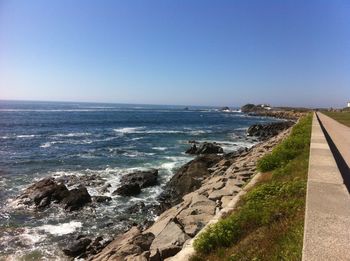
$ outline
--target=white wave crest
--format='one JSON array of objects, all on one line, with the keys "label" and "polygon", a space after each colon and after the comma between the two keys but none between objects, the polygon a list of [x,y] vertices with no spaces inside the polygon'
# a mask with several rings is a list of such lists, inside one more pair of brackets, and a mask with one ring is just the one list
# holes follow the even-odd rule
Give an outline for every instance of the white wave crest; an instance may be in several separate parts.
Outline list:
[{"label": "white wave crest", "polygon": [[145,127],[125,127],[124,128],[120,128],[114,129],[115,132],[124,133],[122,134],[129,133],[141,133],[138,131],[142,129]]},{"label": "white wave crest", "polygon": [[91,133],[81,132],[75,132],[77,133],[72,132],[74,133],[69,133],[63,134],[65,133],[61,134],[56,134],[52,136],[54,137],[79,137],[91,135]]},{"label": "white wave crest", "polygon": [[70,221],[72,222],[55,225],[44,225],[40,227],[38,227],[38,229],[54,235],[58,235],[59,236],[72,233],[79,228],[83,227],[81,222],[74,221]]}]

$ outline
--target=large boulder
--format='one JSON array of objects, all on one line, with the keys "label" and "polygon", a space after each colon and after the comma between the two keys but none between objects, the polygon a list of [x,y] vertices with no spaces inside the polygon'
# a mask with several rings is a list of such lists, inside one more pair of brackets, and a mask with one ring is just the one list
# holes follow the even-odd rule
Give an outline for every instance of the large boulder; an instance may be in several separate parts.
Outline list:
[{"label": "large boulder", "polygon": [[143,171],[139,171],[135,172],[125,175],[121,178],[121,183],[124,184],[130,184],[134,183],[138,184],[140,188],[143,188],[151,186],[157,185],[158,170],[156,169],[150,169],[152,170]]},{"label": "large boulder", "polygon": [[66,248],[62,249],[62,250],[66,256],[75,257],[80,255],[85,252],[92,241],[91,239],[87,238],[84,237],[68,245]]},{"label": "large boulder", "polygon": [[82,186],[78,186],[80,187],[70,190],[68,196],[64,198],[63,199],[61,203],[63,204],[65,210],[72,211],[77,210],[81,208],[86,204],[90,202],[91,202],[91,197],[88,192],[86,188],[87,187]]},{"label": "large boulder", "polygon": [[128,174],[124,175],[121,179],[121,186],[114,191],[113,194],[116,195],[127,196],[131,196],[136,195],[140,193],[142,188],[145,188],[151,186],[157,185],[158,183],[157,179],[158,175],[158,170],[154,169],[150,169],[152,170],[142,171],[138,171]]},{"label": "large boulder", "polygon": [[141,188],[140,188],[139,184],[135,183],[131,183],[129,184],[125,184],[116,189],[112,194],[115,195],[128,196],[132,196],[137,195],[141,192]]},{"label": "large boulder", "polygon": [[186,152],[188,154],[218,154],[223,153],[223,149],[219,145],[214,142],[214,143],[205,142],[199,145],[199,146],[194,143]]},{"label": "large boulder", "polygon": [[150,247],[150,252],[159,252],[162,261],[163,260],[174,255],[182,249],[182,246],[190,237],[183,232],[180,226],[173,221],[170,221],[164,228],[155,238],[152,243]]},{"label": "large boulder", "polygon": [[183,196],[197,189],[201,186],[203,180],[210,175],[210,168],[221,160],[223,157],[219,155],[213,154],[208,154],[206,155],[201,155],[184,165],[180,168],[166,185],[164,190],[159,197],[159,200],[161,204],[160,210],[164,210],[180,202],[181,202]]},{"label": "large boulder", "polygon": [[79,209],[88,203],[91,202],[91,198],[86,188],[83,186],[70,190],[63,184],[58,182],[53,178],[45,178],[30,186],[22,192],[20,196],[17,197],[16,202],[18,204],[23,204],[33,206],[37,209],[42,209],[51,205],[51,203],[58,203],[62,204],[67,211],[71,211]]}]

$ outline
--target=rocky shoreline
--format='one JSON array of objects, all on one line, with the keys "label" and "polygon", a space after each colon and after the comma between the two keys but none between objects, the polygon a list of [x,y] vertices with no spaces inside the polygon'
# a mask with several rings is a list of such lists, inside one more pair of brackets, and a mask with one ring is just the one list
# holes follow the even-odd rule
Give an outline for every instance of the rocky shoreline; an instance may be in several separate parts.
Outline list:
[{"label": "rocky shoreline", "polygon": [[291,130],[291,126],[282,130],[280,129],[278,134],[249,149],[243,149],[234,153],[219,155],[215,154],[201,155],[180,168],[167,185],[164,191],[159,198],[162,212],[152,225],[145,229],[135,226],[125,233],[118,236],[99,253],[87,260],[103,261],[108,260],[147,260],[154,261],[169,260],[180,251],[185,243],[192,238],[223,208],[236,196],[255,174],[257,160],[272,150],[274,146],[287,136]]},{"label": "rocky shoreline", "polygon": [[[219,143],[204,143],[200,144],[195,141],[190,141],[191,146],[185,153],[198,155],[194,159],[181,167],[166,185],[162,193],[158,198],[159,204],[151,207],[141,203],[130,206],[127,211],[131,214],[137,212],[142,213],[151,211],[159,216],[154,220],[147,220],[141,223],[126,223],[125,232],[118,235],[113,239],[107,236],[91,238],[85,235],[78,235],[70,241],[68,245],[61,248],[67,257],[91,260],[164,260],[177,254],[182,248],[186,241],[192,238],[223,208],[241,191],[243,187],[252,177],[255,173],[257,160],[268,152],[288,134],[293,122],[288,121],[262,125],[251,125],[246,134],[262,142],[249,149],[243,148],[234,152],[225,154]],[[94,185],[98,187],[101,194],[111,186],[97,177],[84,177],[68,176],[59,178],[45,178],[35,183],[26,189],[14,200],[13,204],[32,208],[36,211],[41,211],[47,208],[58,207],[68,212],[82,211],[82,209],[98,204],[107,204],[112,198],[105,196],[90,196],[85,186]],[[121,179],[121,185],[111,195],[130,196],[139,194],[143,188],[158,184],[158,170],[153,169],[146,171],[138,171],[124,175]]]}]

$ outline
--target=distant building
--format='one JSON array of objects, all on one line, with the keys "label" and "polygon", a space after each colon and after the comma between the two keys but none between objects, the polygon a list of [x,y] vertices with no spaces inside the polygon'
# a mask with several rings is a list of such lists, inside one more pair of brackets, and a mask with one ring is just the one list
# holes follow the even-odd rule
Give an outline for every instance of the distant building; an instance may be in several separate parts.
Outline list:
[{"label": "distant building", "polygon": [[271,110],[271,108],[270,104],[258,104],[257,106],[267,110]]},{"label": "distant building", "polygon": [[348,101],[347,106],[349,109],[350,107],[350,101]]}]

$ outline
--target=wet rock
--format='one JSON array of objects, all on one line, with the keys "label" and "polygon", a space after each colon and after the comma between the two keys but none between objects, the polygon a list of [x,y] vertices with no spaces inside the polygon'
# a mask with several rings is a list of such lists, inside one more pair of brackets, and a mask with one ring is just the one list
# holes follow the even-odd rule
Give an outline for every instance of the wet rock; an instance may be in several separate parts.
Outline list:
[{"label": "wet rock", "polygon": [[118,188],[112,193],[113,195],[130,196],[138,195],[141,191],[140,185],[136,183],[133,183],[129,184],[125,184]]},{"label": "wet rock", "polygon": [[136,236],[133,240],[133,244],[137,245],[138,246],[144,251],[148,251],[155,237],[156,236],[152,233],[148,232],[148,233],[141,234]]},{"label": "wet rock", "polygon": [[203,180],[210,175],[210,171],[208,169],[212,167],[215,164],[219,162],[222,158],[221,156],[214,154],[208,154],[199,156],[193,160],[186,164],[180,168],[166,185],[164,191],[160,194],[159,200],[161,204],[160,210],[162,211],[180,202],[181,202],[183,196],[197,189],[201,186]]},{"label": "wet rock", "polygon": [[91,202],[91,198],[85,187],[81,186],[79,188],[68,190],[66,186],[61,183],[57,183],[54,178],[45,178],[30,186],[16,199],[16,203],[19,204],[24,203],[28,205],[34,205],[37,209],[42,209],[50,206],[51,202],[60,203],[69,211],[80,209],[82,207],[87,203]]},{"label": "wet rock", "polygon": [[198,146],[195,144],[194,144],[185,152],[188,154],[216,154],[223,153],[223,149],[217,144],[215,142],[213,143],[204,142]]},{"label": "wet rock", "polygon": [[158,174],[158,170],[156,169],[150,169],[152,170],[143,171],[139,171],[135,172],[125,175],[121,178],[121,183],[124,184],[138,184],[140,188],[143,188],[156,185],[158,184],[157,180]]},{"label": "wet rock", "polygon": [[75,257],[80,255],[84,253],[92,241],[91,239],[84,237],[77,240],[62,250],[66,256]]},{"label": "wet rock", "polygon": [[61,203],[63,204],[65,210],[72,211],[77,210],[81,208],[86,204],[90,202],[91,202],[91,197],[88,192],[85,186],[79,186],[78,188],[70,190],[69,193],[69,195],[63,199]]}]

